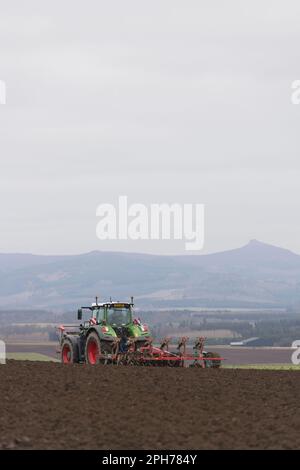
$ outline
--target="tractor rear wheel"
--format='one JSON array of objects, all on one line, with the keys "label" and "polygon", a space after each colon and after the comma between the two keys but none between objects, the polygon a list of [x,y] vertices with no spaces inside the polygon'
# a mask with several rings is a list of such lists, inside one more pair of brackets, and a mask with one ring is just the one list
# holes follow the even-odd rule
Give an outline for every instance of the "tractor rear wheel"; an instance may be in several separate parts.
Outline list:
[{"label": "tractor rear wheel", "polygon": [[93,333],[90,333],[87,339],[85,349],[85,355],[86,363],[87,363],[91,365],[99,364],[101,356],[101,343],[98,334],[95,332],[91,332]]},{"label": "tractor rear wheel", "polygon": [[79,350],[77,340],[74,338],[64,338],[64,339],[61,346],[61,362],[65,364],[69,364],[78,363],[79,361]]}]

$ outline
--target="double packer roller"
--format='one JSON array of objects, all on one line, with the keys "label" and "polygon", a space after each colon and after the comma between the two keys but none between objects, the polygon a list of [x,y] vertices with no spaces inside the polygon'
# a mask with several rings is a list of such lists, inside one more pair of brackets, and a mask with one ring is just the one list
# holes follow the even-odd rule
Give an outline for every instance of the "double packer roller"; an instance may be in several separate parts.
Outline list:
[{"label": "double packer roller", "polygon": [[197,338],[191,354],[187,353],[187,337],[182,337],[176,348],[170,346],[171,338],[164,338],[159,347],[154,345],[150,330],[147,325],[143,324],[140,319],[134,317],[134,309],[133,296],[130,302],[112,302],[98,303],[98,297],[90,307],[81,307],[78,311],[78,320],[83,320],[83,312],[88,312],[89,318],[78,325],[62,325],[58,328],[61,360],[63,364],[86,363],[91,365],[102,364],[155,366],[181,367],[185,366],[206,368],[210,367],[219,368],[223,359],[216,353],[204,351],[204,337]]}]

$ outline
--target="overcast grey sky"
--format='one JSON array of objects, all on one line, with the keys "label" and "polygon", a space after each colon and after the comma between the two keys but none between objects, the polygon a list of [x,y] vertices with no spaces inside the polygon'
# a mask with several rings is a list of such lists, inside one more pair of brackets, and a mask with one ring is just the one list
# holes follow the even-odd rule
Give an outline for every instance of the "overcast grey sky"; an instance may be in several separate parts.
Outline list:
[{"label": "overcast grey sky", "polygon": [[128,195],[129,202],[149,203],[172,202],[197,202],[206,204],[205,248],[203,253],[227,249],[246,244],[249,239],[255,238],[300,252],[299,202],[300,198],[300,106],[290,105],[291,82],[300,78],[300,1],[230,0],[168,0],[56,1],[0,1],[0,79],[5,80],[7,88],[7,105],[0,105],[0,201],[1,227],[0,252],[73,253],[102,249],[179,253],[185,249],[183,242],[100,242],[96,237],[96,207],[103,202],[115,202],[120,194]]}]

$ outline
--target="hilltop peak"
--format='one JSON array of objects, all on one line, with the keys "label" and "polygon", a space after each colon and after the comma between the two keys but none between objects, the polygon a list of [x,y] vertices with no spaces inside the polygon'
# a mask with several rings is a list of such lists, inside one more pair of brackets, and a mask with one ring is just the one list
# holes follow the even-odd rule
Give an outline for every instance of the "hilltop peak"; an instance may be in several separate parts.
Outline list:
[{"label": "hilltop peak", "polygon": [[284,248],[280,248],[268,243],[266,243],[256,239],[251,239],[245,247],[260,248],[277,248],[282,249]]},{"label": "hilltop peak", "polygon": [[248,243],[248,245],[253,246],[260,245],[264,245],[266,244],[256,239],[251,239]]},{"label": "hilltop peak", "polygon": [[285,253],[286,255],[299,256],[297,255],[291,251],[285,248],[274,245],[260,241],[256,239],[251,239],[248,243],[248,244],[241,248],[248,249],[246,248],[251,249],[262,251],[269,251],[280,253]]}]

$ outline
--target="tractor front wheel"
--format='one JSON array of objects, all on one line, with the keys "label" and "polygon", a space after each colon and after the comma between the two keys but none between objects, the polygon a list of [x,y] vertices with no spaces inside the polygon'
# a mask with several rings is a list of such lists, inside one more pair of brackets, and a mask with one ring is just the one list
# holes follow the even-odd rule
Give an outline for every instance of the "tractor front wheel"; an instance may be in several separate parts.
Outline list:
[{"label": "tractor front wheel", "polygon": [[101,355],[101,345],[99,337],[96,332],[92,332],[88,337],[86,342],[85,353],[86,363],[90,364],[91,365],[99,364]]}]

